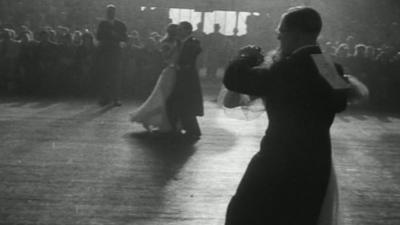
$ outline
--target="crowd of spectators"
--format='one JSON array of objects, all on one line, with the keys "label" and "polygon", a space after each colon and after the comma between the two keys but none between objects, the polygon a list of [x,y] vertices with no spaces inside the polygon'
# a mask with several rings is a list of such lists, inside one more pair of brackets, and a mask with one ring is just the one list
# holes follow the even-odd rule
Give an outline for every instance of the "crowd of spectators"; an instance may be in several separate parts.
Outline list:
[{"label": "crowd of spectators", "polygon": [[[19,92],[30,94],[75,94],[80,95],[95,94],[96,86],[96,49],[97,43],[95,32],[88,29],[79,29],[73,30],[64,26],[58,26],[54,28],[49,26],[42,28],[35,32],[31,31],[26,25],[21,27],[4,28],[0,29],[0,91]],[[149,26],[147,30],[133,30],[129,32],[127,46],[123,50],[121,90],[127,95],[144,95],[148,94],[161,72],[163,66],[160,49],[160,41],[164,34],[162,30],[150,29]],[[223,68],[241,45],[245,44],[245,36],[241,37],[235,35],[227,36],[221,33],[219,24],[215,24],[213,33],[208,34],[204,33],[201,22],[192,35],[200,40],[203,51],[199,58],[199,67],[206,79],[213,80],[219,79]]]},{"label": "crowd of spectators", "polygon": [[345,41],[341,42],[324,41],[323,46],[326,52],[330,54],[334,60],[342,65],[346,73],[355,76],[368,86],[370,93],[370,105],[379,107],[388,106],[400,107],[400,103],[398,99],[400,95],[400,51],[395,47],[384,43],[378,46],[370,45],[357,41],[353,36],[348,36]]},{"label": "crowd of spectators", "polygon": [[[55,28],[47,27],[37,32],[32,32],[26,26],[22,26],[17,29],[2,28],[0,32],[0,92],[15,92],[23,94],[67,94],[82,95],[95,94],[96,86],[96,67],[95,63],[96,51],[96,39],[94,34],[87,29],[79,30],[71,30],[66,27],[60,26]],[[384,42],[380,47],[361,43],[351,36],[344,41],[330,41],[325,39],[321,40],[322,47],[339,63],[344,66],[345,72],[356,76],[369,87],[371,94],[371,104],[376,106],[389,105],[399,105],[397,98],[400,94],[400,50]],[[155,83],[162,69],[162,60],[158,46],[162,35],[157,32],[152,32],[143,38],[139,31],[135,30],[129,33],[128,45],[124,50],[122,89],[125,95],[133,95],[144,96],[148,94]],[[219,32],[219,25],[215,24],[215,32],[208,34],[202,32],[201,23],[193,34],[202,41],[203,52],[199,60],[199,67],[205,69],[205,75],[207,79],[217,79],[217,70],[224,67],[236,49],[245,44],[252,43],[248,36],[226,36]]]},{"label": "crowd of spectators", "polygon": [[[35,32],[30,31],[25,25],[15,30],[7,28],[0,29],[0,91],[25,94],[53,95],[85,95],[96,94],[97,81],[96,74],[96,51],[97,41],[94,33],[86,29],[80,30],[71,30],[67,27],[59,26],[55,28],[47,27]],[[156,80],[162,69],[162,58],[158,47],[162,36],[156,32],[154,32],[142,39],[138,31],[133,31],[129,33],[127,45],[123,50],[122,71],[122,77],[121,88],[125,95],[140,94],[144,95],[149,91]]]},{"label": "crowd of spectators", "polygon": [[[31,13],[24,16],[24,20],[18,21],[13,24],[0,23],[0,93],[6,92],[26,94],[61,95],[90,95],[96,93],[96,47],[97,43],[95,35],[97,22],[100,18],[93,19],[91,14],[70,16],[63,19],[58,16],[50,6],[50,13],[40,17],[43,23],[52,25],[44,27],[33,22],[36,14]],[[320,42],[324,50],[338,62],[343,65],[346,73],[356,76],[369,87],[371,94],[371,105],[378,106],[390,105],[395,106],[400,106],[397,97],[400,93],[400,44],[396,38],[368,41],[368,35],[364,35],[360,32],[345,35],[350,28],[343,29],[338,26],[333,33],[325,32]],[[127,23],[130,31],[127,46],[123,51],[123,69],[121,87],[122,92],[128,96],[148,96],[162,69],[163,65],[159,49],[160,40],[164,34],[163,28],[171,22],[166,9],[141,9],[134,13],[127,13],[128,17],[121,16]],[[270,14],[252,15],[247,18],[247,34],[238,37],[238,29],[233,30],[233,35],[229,36],[225,35],[221,32],[219,23],[214,25],[214,31],[209,34],[203,33],[203,24],[199,23],[195,26],[194,36],[198,38],[202,44],[203,51],[199,58],[199,68],[205,68],[200,72],[206,79],[215,81],[222,74],[217,72],[224,68],[237,49],[244,45],[251,44],[261,45],[266,53],[277,46],[275,31],[276,23],[271,19],[277,17]],[[75,21],[71,26],[56,26],[54,20],[64,25],[68,21]],[[79,1],[72,1],[63,8],[73,7],[76,3],[82,8]],[[17,10],[9,15],[19,15]],[[30,1],[18,0],[25,3]],[[397,26],[395,22],[390,26]]]},{"label": "crowd of spectators", "polygon": [[82,67],[92,58],[94,47],[94,40],[92,34],[87,31],[83,32],[79,31],[70,32],[66,27],[59,27],[55,29],[48,27],[38,32],[32,32],[25,25],[16,30],[4,28],[0,31],[1,38],[0,47],[0,90],[12,92],[22,92],[27,94],[40,93],[46,94],[51,93],[67,91],[73,87],[82,88],[88,76],[87,68]]}]

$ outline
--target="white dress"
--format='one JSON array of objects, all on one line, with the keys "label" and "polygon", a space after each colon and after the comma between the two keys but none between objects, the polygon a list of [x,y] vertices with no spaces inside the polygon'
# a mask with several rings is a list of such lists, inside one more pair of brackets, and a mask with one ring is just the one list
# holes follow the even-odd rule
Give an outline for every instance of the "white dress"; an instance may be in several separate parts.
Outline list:
[{"label": "white dress", "polygon": [[339,203],[339,189],[335,169],[333,164],[331,167],[331,174],[328,187],[327,190],[321,210],[319,218],[318,225],[342,225],[343,223],[343,219],[340,206]]},{"label": "white dress", "polygon": [[141,106],[138,107],[135,111],[130,114],[130,118],[131,122],[140,124],[144,127],[149,131],[153,131],[156,130],[162,132],[166,132],[171,131],[172,127],[168,119],[167,115],[166,106],[166,102],[174,87],[176,79],[175,63],[179,53],[178,48],[176,43],[167,42],[162,44],[162,52],[164,56],[168,66],[165,67],[161,73],[150,95]]}]

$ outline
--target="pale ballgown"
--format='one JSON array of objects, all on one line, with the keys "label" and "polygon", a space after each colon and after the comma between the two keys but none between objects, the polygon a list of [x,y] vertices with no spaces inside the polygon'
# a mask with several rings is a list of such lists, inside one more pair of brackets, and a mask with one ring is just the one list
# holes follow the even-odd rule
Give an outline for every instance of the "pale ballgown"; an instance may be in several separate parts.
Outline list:
[{"label": "pale ballgown", "polygon": [[157,81],[155,86],[150,95],[141,106],[138,107],[134,112],[130,114],[130,118],[131,122],[140,124],[149,131],[153,131],[168,132],[172,130],[172,127],[168,119],[167,115],[166,106],[166,102],[174,87],[176,79],[176,65],[175,65],[179,52],[178,46],[177,42],[166,42],[162,44],[161,50],[166,62],[166,66],[161,73]]},{"label": "pale ballgown", "polygon": [[328,187],[327,186],[327,190],[321,210],[319,218],[318,225],[343,225],[343,217],[341,209],[339,202],[339,189],[337,180],[337,176],[335,170],[334,165],[332,165],[331,170],[331,174]]}]

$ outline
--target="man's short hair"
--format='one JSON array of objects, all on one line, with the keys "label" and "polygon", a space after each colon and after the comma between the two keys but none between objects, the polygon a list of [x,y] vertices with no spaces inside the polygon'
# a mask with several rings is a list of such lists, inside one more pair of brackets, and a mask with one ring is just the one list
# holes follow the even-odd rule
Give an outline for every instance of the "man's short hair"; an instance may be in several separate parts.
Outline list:
[{"label": "man's short hair", "polygon": [[296,7],[292,7],[283,15],[282,24],[288,31],[297,31],[305,33],[313,34],[317,35],[321,32],[322,26],[322,19],[319,13],[314,9],[309,7],[301,6]]},{"label": "man's short hair", "polygon": [[184,30],[190,32],[190,34],[193,30],[193,27],[191,23],[186,21],[184,21],[179,24]]}]

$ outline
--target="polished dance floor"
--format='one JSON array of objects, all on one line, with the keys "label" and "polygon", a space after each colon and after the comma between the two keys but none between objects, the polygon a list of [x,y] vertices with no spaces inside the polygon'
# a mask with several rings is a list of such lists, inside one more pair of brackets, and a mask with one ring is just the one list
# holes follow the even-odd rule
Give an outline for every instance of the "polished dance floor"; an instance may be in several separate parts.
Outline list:
[{"label": "polished dance floor", "polygon": [[[265,115],[251,121],[238,120],[230,117],[209,98],[205,103],[207,115],[199,120],[204,134],[199,142],[192,146],[162,138],[150,138],[141,126],[128,123],[128,115],[139,103],[134,101],[125,101],[123,106],[118,108],[99,107],[92,100],[65,100],[0,98],[0,224],[97,225],[197,225],[223,225],[226,207],[252,155],[256,152],[267,122]],[[400,115],[362,112],[358,110],[339,115],[332,130],[335,164],[339,179],[344,221],[346,225],[400,225]]]}]

